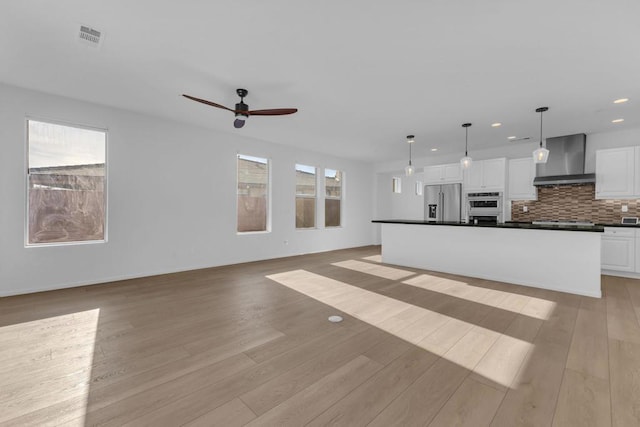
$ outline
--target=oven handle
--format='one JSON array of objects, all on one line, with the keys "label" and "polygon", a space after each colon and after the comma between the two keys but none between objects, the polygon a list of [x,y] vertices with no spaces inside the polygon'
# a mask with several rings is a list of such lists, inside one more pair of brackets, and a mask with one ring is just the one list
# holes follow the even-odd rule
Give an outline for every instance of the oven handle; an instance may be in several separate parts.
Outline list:
[{"label": "oven handle", "polygon": [[500,197],[468,197],[467,200],[470,201],[499,201],[503,199]]}]

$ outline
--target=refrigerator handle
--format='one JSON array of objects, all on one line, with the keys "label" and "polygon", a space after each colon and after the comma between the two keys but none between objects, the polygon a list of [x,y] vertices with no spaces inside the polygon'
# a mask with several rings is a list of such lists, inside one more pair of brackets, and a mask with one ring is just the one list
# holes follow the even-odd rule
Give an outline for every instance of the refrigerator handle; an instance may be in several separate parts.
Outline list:
[{"label": "refrigerator handle", "polygon": [[444,192],[440,192],[439,195],[440,203],[439,203],[441,207],[440,212],[440,221],[444,221],[445,217],[445,212],[444,205],[445,207],[444,200]]}]

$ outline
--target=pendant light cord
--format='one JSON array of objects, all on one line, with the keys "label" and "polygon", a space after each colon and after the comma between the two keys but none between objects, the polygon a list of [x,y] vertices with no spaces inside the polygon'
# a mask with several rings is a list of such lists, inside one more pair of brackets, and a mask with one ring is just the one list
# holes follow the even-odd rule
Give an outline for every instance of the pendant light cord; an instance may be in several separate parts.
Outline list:
[{"label": "pendant light cord", "polygon": [[411,149],[412,143],[409,143],[410,151],[410,153],[409,166],[413,165],[412,164],[412,147]]},{"label": "pendant light cord", "polygon": [[468,157],[468,127],[465,127],[465,157]]},{"label": "pendant light cord", "polygon": [[540,147],[544,146],[543,145],[542,139],[543,121],[543,111],[541,111],[540,114]]}]

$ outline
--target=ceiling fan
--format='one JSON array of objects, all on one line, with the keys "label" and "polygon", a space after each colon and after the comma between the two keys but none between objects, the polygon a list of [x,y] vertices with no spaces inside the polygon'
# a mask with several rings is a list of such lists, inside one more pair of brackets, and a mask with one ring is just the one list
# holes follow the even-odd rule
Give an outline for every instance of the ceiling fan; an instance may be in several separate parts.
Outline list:
[{"label": "ceiling fan", "polygon": [[207,100],[194,97],[189,95],[183,94],[184,97],[201,103],[233,112],[235,114],[234,127],[237,128],[243,128],[245,121],[249,116],[267,116],[286,115],[295,113],[299,110],[296,108],[265,109],[261,110],[249,110],[249,106],[244,103],[244,97],[246,97],[249,92],[245,89],[238,88],[235,92],[241,97],[240,102],[235,104],[235,110]]}]

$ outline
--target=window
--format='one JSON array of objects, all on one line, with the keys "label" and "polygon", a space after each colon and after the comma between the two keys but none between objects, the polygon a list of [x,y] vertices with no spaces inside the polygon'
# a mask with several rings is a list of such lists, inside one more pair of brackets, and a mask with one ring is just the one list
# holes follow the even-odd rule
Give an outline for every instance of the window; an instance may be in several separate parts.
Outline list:
[{"label": "window", "polygon": [[325,169],[325,227],[337,227],[341,226],[341,202],[342,196],[343,172],[331,169]]},{"label": "window", "polygon": [[401,187],[401,178],[397,177],[392,177],[392,192],[395,193],[400,193],[402,192]]},{"label": "window", "polygon": [[106,131],[75,127],[32,120],[27,120],[27,133],[28,156],[27,165],[27,244],[31,245],[105,240],[105,230],[106,194],[105,187]]},{"label": "window", "polygon": [[295,165],[296,177],[296,228],[314,228],[316,225],[316,167],[297,164]]},{"label": "window", "polygon": [[268,231],[269,219],[269,163],[268,159],[238,154],[237,157],[237,232],[251,232]]}]

